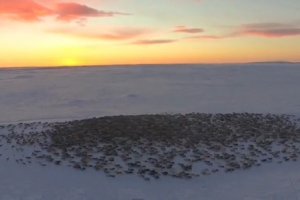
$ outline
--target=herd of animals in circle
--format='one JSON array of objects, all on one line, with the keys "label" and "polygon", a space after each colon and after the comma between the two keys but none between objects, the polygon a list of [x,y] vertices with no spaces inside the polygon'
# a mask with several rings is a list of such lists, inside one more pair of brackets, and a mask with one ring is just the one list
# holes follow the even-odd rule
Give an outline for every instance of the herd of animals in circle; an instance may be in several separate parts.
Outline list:
[{"label": "herd of animals in circle", "polygon": [[121,175],[130,175],[135,174],[147,181],[160,179],[164,177],[182,178],[186,179],[218,173],[229,172],[257,167],[267,163],[279,163],[296,161],[300,155],[300,129],[298,125],[299,119],[291,115],[258,114],[246,113],[218,114],[191,113],[187,114],[172,114],[113,116],[63,122],[41,122],[10,124],[0,124],[0,158],[9,162],[15,162],[22,165],[37,164],[43,167],[50,165],[65,166],[81,171],[92,170],[103,172],[109,177],[115,177]]}]

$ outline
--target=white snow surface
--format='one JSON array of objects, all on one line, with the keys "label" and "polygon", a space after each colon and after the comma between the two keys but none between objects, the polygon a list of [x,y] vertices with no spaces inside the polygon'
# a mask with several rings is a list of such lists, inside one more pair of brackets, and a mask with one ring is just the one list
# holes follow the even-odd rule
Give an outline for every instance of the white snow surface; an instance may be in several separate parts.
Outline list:
[{"label": "white snow surface", "polygon": [[299,90],[300,82],[300,64],[245,64],[243,65],[201,65],[133,66],[103,67],[92,67],[41,69],[34,68],[28,69],[0,69],[0,103],[1,107],[0,122],[9,122],[39,120],[76,119],[96,116],[137,114],[170,112],[177,113],[195,112],[216,113],[242,112],[300,114],[300,94]]},{"label": "white snow surface", "polygon": [[[35,68],[21,69],[0,69],[0,123],[14,123],[28,121],[58,121],[98,116],[155,113],[183,113],[194,112],[217,113],[246,112],[260,113],[289,114],[300,115],[300,64],[273,63],[269,64],[202,65],[135,66],[97,67],[55,68],[39,69]],[[44,167],[34,164],[24,166],[2,158],[0,160],[0,200],[99,200],[238,200],[300,200],[300,162],[288,162],[281,164],[271,163],[247,170],[239,170],[232,173],[220,173],[187,180],[168,178],[147,182],[135,176],[122,176],[114,178],[108,178],[101,172],[73,170],[67,167],[48,166]]]}]

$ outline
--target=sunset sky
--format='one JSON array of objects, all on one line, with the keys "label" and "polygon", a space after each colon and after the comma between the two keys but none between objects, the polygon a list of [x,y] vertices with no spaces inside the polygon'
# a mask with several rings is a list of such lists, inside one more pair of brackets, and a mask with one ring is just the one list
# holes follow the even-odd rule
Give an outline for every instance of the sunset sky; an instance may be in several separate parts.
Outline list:
[{"label": "sunset sky", "polygon": [[46,0],[0,0],[0,67],[35,66],[54,66],[124,64],[155,63],[225,63],[263,61],[300,61],[300,0],[162,0],[158,1],[148,0]]}]

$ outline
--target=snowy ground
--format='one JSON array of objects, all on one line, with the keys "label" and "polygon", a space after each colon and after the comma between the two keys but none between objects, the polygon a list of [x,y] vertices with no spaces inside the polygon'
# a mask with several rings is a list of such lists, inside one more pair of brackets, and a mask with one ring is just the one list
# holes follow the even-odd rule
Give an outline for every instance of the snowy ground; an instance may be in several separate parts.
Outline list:
[{"label": "snowy ground", "polygon": [[103,67],[48,69],[0,69],[0,103],[1,107],[0,122],[36,120],[69,119],[122,114],[137,114],[171,112],[196,112],[217,113],[240,112],[300,114],[300,99],[299,84],[300,64],[293,64],[253,65],[242,65],[166,66]]},{"label": "snowy ground", "polygon": [[[54,69],[0,69],[0,123],[4,124],[25,121],[56,121],[106,115],[156,113],[170,112],[174,113],[201,112],[218,113],[241,112],[270,113],[280,113],[300,115],[300,64],[267,64],[249,65],[157,66],[68,68]],[[71,170],[65,167],[30,165],[20,165],[0,158],[0,200],[54,200],[58,199],[67,200],[85,199],[124,200],[138,199],[143,200],[220,200],[300,200],[300,162],[288,162],[281,164],[274,163],[266,164],[260,167],[228,173],[220,173],[187,180],[167,178],[156,181],[146,182],[135,176],[123,176],[112,179],[99,172]]]},{"label": "snowy ground", "polygon": [[85,200],[89,199],[94,200],[98,199],[117,200],[137,199],[154,200],[217,200],[221,199],[228,200],[297,200],[300,196],[300,186],[299,163],[288,163],[280,165],[276,165],[264,166],[246,171],[239,171],[228,174],[218,174],[197,179],[185,180],[164,179],[157,181],[145,182],[139,178],[131,177],[123,177],[112,179],[91,171],[81,172],[70,170],[67,168],[57,168],[56,166],[44,168],[30,165],[30,166],[13,165],[5,162],[1,163],[1,172],[0,199],[7,200],[55,200],[59,199],[64,200]]}]

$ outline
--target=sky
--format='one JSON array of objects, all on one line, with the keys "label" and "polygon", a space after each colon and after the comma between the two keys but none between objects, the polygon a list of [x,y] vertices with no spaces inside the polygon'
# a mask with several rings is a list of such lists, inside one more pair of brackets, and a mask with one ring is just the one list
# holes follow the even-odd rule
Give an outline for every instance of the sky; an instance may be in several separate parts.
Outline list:
[{"label": "sky", "polygon": [[187,63],[231,63],[273,61],[285,61],[300,62],[300,0],[162,0],[158,1],[148,0],[39,0],[0,0],[0,67],[45,66],[101,65],[126,64]]}]

